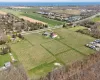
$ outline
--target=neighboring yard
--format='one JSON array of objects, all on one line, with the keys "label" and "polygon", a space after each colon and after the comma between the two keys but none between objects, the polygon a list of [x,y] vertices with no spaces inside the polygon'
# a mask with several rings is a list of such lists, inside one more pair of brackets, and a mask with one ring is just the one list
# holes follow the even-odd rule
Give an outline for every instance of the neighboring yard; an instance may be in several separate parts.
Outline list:
[{"label": "neighboring yard", "polygon": [[[13,61],[11,59],[11,55],[10,57],[9,53],[2,55],[0,55],[0,67],[5,66],[3,65],[7,62]],[[16,54],[12,51],[12,54],[14,58],[18,61],[18,58]],[[5,45],[0,45],[0,47],[3,47]],[[1,50],[0,48],[0,52],[3,52]]]},{"label": "neighboring yard", "polygon": [[62,28],[60,29],[55,29],[54,32],[56,32],[60,37],[60,39],[55,39],[47,38],[42,35],[42,33],[37,34],[33,34],[25,35],[25,40],[15,44],[11,44],[12,49],[16,54],[17,55],[20,62],[21,62],[28,73],[30,77],[35,79],[41,76],[43,76],[45,75],[55,67],[57,67],[58,66],[54,65],[55,61],[56,63],[60,63],[62,65],[66,65],[75,61],[78,60],[82,59],[88,55],[89,55],[95,52],[95,51],[84,46],[86,44],[89,42],[94,40],[95,39],[89,36],[85,35],[69,30]]},{"label": "neighboring yard", "polygon": [[4,63],[11,61],[11,59],[9,55],[10,54],[6,54],[4,55],[0,55],[0,67],[4,66]]}]

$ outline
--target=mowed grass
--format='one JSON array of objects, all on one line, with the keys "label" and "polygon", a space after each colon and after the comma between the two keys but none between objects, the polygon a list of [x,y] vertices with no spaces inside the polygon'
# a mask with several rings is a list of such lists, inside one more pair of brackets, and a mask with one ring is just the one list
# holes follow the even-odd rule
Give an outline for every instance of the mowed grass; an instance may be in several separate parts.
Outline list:
[{"label": "mowed grass", "polygon": [[52,30],[61,38],[59,39],[55,39],[47,38],[42,35],[42,33],[36,33],[23,36],[25,37],[25,40],[24,40],[20,42],[15,44],[11,44],[12,49],[16,55],[17,55],[19,60],[23,65],[24,67],[27,71],[27,72],[32,79],[32,77],[36,78],[33,80],[36,80],[37,77],[43,76],[47,74],[49,72],[56,67],[58,67],[53,64],[56,63],[56,62],[61,64],[62,65],[66,65],[74,62],[75,61],[82,59],[87,56],[95,52],[95,51],[89,48],[85,47],[85,43],[86,44],[94,40],[95,40],[95,39],[89,36],[78,33],[72,30],[64,29],[65,28],[61,28],[59,29]]},{"label": "mowed grass", "polygon": [[93,52],[95,51],[89,48],[85,47],[85,43],[86,44],[96,39],[89,36],[75,32],[64,29],[59,29],[55,30],[56,33],[57,31],[59,35],[63,37],[64,38],[58,41],[68,46],[73,49],[78,50],[78,51],[84,53],[82,54],[89,55],[91,53],[95,53]]},{"label": "mowed grass", "polygon": [[100,22],[100,17],[96,17],[91,20],[95,22]]},{"label": "mowed grass", "polygon": [[4,55],[0,55],[0,67],[4,66],[4,63],[11,61],[11,59],[9,55],[10,54],[6,54]]},{"label": "mowed grass", "polygon": [[42,15],[35,13],[25,13],[27,14],[22,14],[22,15],[35,19],[43,22],[48,23],[49,26],[53,26],[62,25],[63,23],[63,22],[51,19],[43,17]]},{"label": "mowed grass", "polygon": [[70,64],[78,60],[80,60],[84,58],[85,56],[82,55],[74,50],[69,50],[71,51],[68,51],[64,53],[58,55],[57,57],[63,61],[66,65]]},{"label": "mowed grass", "polygon": [[53,40],[52,41],[42,44],[42,45],[54,55],[59,54],[57,53],[61,53],[70,49],[70,48],[66,46],[61,43],[57,42],[59,41]]},{"label": "mowed grass", "polygon": [[[5,66],[3,65],[7,62],[10,62],[11,60],[11,55],[10,57],[9,53],[2,55],[0,55],[0,67]],[[13,56],[17,61],[18,59],[15,53],[12,53]],[[6,45],[0,45],[0,47],[4,47]],[[1,50],[0,48],[0,52],[3,52]]]},{"label": "mowed grass", "polygon": [[34,45],[40,44],[51,41],[52,39],[44,37],[43,35],[42,37],[42,33],[40,34],[35,33],[33,34],[23,36],[26,38],[24,39],[26,39],[31,43]]},{"label": "mowed grass", "polygon": [[44,63],[49,63],[53,61],[54,60],[56,59],[54,58],[53,57],[53,56],[49,54],[46,50],[39,45],[37,45],[33,46],[26,41],[22,41],[22,42],[17,43],[19,44],[12,44],[11,46],[13,50],[14,52],[15,50],[15,52],[18,57],[19,61],[21,61],[25,68],[25,69],[29,70],[36,67],[37,66],[38,66]]},{"label": "mowed grass", "polygon": [[75,26],[77,27],[68,28],[68,30],[75,31],[86,29],[86,27],[82,26]]}]

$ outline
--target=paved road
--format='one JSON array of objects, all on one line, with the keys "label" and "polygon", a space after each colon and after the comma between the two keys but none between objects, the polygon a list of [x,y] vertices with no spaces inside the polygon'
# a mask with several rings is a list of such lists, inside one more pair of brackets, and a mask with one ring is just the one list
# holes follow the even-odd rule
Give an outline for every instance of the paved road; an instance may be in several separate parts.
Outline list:
[{"label": "paved road", "polygon": [[92,16],[81,20],[74,22],[72,23],[76,24],[80,22],[82,22],[86,20],[88,20],[94,18],[99,15],[100,15],[100,12]]}]

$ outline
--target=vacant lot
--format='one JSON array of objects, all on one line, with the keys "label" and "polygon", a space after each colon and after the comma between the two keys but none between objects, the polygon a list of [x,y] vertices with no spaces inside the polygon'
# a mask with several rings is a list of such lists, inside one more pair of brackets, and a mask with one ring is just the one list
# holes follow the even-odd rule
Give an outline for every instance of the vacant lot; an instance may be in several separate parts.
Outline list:
[{"label": "vacant lot", "polygon": [[60,63],[62,65],[66,65],[75,61],[78,60],[82,59],[88,55],[89,55],[95,52],[95,51],[84,46],[86,44],[89,42],[94,40],[94,38],[90,37],[89,36],[74,32],[74,31],[69,30],[61,28],[62,29],[57,29],[53,31],[56,32],[60,37],[60,39],[55,39],[47,38],[42,35],[42,33],[36,34],[30,34],[25,36],[25,40],[24,40],[20,42],[15,44],[11,44],[12,49],[16,54],[17,55],[20,62],[22,63],[26,70],[29,74],[30,77],[32,77],[36,78],[44,75],[50,71],[55,67],[58,67],[54,65],[55,62]]}]

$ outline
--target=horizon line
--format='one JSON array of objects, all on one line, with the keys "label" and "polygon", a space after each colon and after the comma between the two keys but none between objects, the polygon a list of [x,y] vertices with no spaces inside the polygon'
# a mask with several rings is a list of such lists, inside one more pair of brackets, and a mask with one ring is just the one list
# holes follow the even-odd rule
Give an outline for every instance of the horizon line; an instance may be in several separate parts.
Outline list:
[{"label": "horizon line", "polygon": [[[69,2],[69,1],[58,1],[58,2],[68,2],[68,3],[75,3],[76,2],[76,3],[80,3],[81,1],[76,1],[74,2],[72,1],[72,2]],[[40,1],[36,2],[34,1],[34,3],[42,3],[42,2],[39,2]],[[100,1],[92,1],[92,4],[93,2],[100,2]],[[86,3],[88,2],[91,3],[90,1],[85,1]],[[45,2],[46,3],[47,1],[43,1],[43,4]],[[14,1],[9,1],[9,2],[14,2]],[[28,1],[23,1],[23,2],[28,2]],[[29,2],[33,2],[33,1],[29,1]],[[0,2],[3,2],[3,1],[0,1]],[[19,1],[19,2],[22,2],[22,1]],[[53,1],[52,3],[54,3]],[[7,2],[7,1],[6,2]],[[17,2],[17,1],[16,2]],[[5,3],[5,2],[4,3]]]}]

